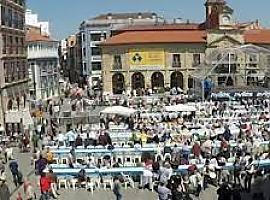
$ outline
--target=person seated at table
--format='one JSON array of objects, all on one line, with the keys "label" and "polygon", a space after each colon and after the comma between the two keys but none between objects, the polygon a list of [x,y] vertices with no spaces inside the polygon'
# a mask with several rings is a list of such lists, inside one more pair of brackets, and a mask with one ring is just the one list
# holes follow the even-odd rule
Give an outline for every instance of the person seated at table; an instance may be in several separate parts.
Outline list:
[{"label": "person seated at table", "polygon": [[91,145],[92,145],[92,141],[89,136],[89,133],[87,133],[86,138],[84,141],[84,147],[86,148]]},{"label": "person seated at table", "polygon": [[201,155],[201,148],[199,142],[195,142],[192,148],[192,154],[194,154],[194,156],[196,159],[200,159]]},{"label": "person seated at table", "polygon": [[147,143],[148,135],[147,135],[145,130],[142,130],[140,136],[141,144],[143,145]]},{"label": "person seated at table", "polygon": [[101,132],[98,139],[98,143],[103,146],[105,146],[109,144],[111,144],[111,139],[107,132],[103,131],[101,131]]},{"label": "person seated at table", "polygon": [[225,140],[228,141],[231,139],[232,135],[228,125],[225,125],[224,129],[225,127],[225,130],[223,134]]},{"label": "person seated at table", "polygon": [[195,171],[191,171],[189,177],[189,181],[188,188],[189,192],[193,194],[198,197],[202,189],[202,184],[201,186],[202,180],[203,179],[201,175],[197,169],[196,167],[194,170]]},{"label": "person seated at table", "polygon": [[215,167],[211,165],[210,166],[210,161],[207,159],[205,163],[205,165],[203,169],[203,176],[204,174],[203,184],[204,190],[207,188],[208,184],[216,185],[216,179],[217,175],[216,177]]},{"label": "person seated at table", "polygon": [[51,152],[49,147],[48,146],[46,156],[47,162],[48,164],[52,164],[53,162],[54,156],[52,152],[52,150]]},{"label": "person seated at table", "polygon": [[82,169],[78,172],[77,177],[79,185],[80,187],[81,185],[81,183],[86,182],[86,173],[85,169]]},{"label": "person seated at table", "polygon": [[112,166],[114,168],[124,167],[123,166],[123,165],[121,161],[121,159],[117,160]]},{"label": "person seated at table", "polygon": [[75,149],[74,151],[73,147],[70,151],[70,152],[68,156],[68,164],[70,168],[74,168],[74,164],[76,161]]},{"label": "person seated at table", "polygon": [[95,162],[93,157],[92,157],[88,158],[88,159],[86,163],[86,166],[89,168],[95,168],[96,166]]},{"label": "person seated at table", "polygon": [[83,141],[81,136],[79,135],[81,134],[78,134],[75,140],[75,147],[82,146],[83,146]]},{"label": "person seated at table", "polygon": [[162,168],[161,166],[160,169],[160,181],[163,182],[167,182],[170,178],[172,176],[173,170],[171,167],[171,166],[167,161]]}]

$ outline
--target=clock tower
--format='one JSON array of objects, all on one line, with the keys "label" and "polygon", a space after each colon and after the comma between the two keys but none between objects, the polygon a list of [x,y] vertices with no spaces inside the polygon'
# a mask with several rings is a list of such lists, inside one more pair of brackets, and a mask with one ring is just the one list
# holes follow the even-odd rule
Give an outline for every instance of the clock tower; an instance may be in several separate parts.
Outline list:
[{"label": "clock tower", "polygon": [[230,28],[233,24],[233,19],[232,17],[233,13],[233,9],[230,8],[227,4],[225,0],[207,0],[205,4],[206,10],[206,28],[209,29],[226,29]]}]

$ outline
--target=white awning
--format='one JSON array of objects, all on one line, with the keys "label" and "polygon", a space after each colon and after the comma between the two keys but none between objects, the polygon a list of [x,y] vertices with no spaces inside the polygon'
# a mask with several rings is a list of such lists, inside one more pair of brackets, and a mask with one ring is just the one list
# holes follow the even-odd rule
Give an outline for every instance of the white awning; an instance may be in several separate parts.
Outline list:
[{"label": "white awning", "polygon": [[116,114],[122,116],[128,116],[128,117],[135,113],[137,111],[131,108],[120,106],[111,106],[113,107],[109,107],[105,108],[102,112],[101,110],[101,113],[110,114]]},{"label": "white awning", "polygon": [[5,113],[5,123],[20,123],[22,119],[22,121],[23,125],[27,126],[28,125],[33,125],[34,123],[29,111],[27,110],[25,111],[9,111]]},{"label": "white awning", "polygon": [[21,121],[21,112],[17,111],[9,111],[5,113],[5,123],[20,123]]},{"label": "white awning", "polygon": [[29,111],[25,111],[23,112],[22,113],[23,125],[26,126],[30,125],[34,125],[34,124],[33,120]]},{"label": "white awning", "polygon": [[181,104],[177,104],[179,105],[166,106],[165,109],[167,112],[193,112],[197,110],[194,106],[187,105]]}]

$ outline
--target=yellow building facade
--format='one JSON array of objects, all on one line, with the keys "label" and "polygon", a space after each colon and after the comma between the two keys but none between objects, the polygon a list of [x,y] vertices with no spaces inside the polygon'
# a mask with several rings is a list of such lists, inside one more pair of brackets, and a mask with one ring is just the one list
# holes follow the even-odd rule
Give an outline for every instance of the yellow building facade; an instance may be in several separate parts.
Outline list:
[{"label": "yellow building facade", "polygon": [[[103,88],[104,92],[115,94],[121,94],[127,90],[171,88],[180,88],[186,92],[190,89],[194,89],[194,79],[200,79],[211,78],[214,84],[219,87],[228,86],[238,87],[254,85],[261,86],[265,83],[265,78],[270,67],[270,57],[264,53],[248,53],[241,51],[241,47],[245,45],[250,44],[270,49],[270,30],[264,29],[253,23],[243,25],[234,23],[232,19],[232,9],[228,7],[225,1],[211,1],[206,2],[205,6],[207,11],[206,20],[203,24],[166,24],[151,26],[141,26],[131,27],[108,39],[101,45],[102,49],[102,66]],[[229,48],[232,48],[231,53],[224,50]],[[215,7],[220,8],[215,11]]]}]

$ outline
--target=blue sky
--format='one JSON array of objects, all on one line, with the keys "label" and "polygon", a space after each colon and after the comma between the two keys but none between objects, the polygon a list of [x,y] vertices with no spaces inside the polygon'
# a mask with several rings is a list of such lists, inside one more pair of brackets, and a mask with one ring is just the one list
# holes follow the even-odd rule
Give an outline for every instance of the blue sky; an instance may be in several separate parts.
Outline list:
[{"label": "blue sky", "polygon": [[[27,4],[28,8],[39,14],[40,20],[49,21],[51,25],[50,29],[56,39],[62,39],[71,34],[75,33],[78,29],[80,23],[84,20],[103,13],[118,12],[141,12],[146,11],[155,12],[167,18],[178,18],[189,19],[193,22],[200,22],[204,20],[204,15],[205,13],[203,3],[204,5],[205,0],[27,0]],[[270,28],[270,0],[227,0],[229,4],[235,11],[235,18],[239,21],[248,21],[258,19],[262,22],[263,25]]]}]

